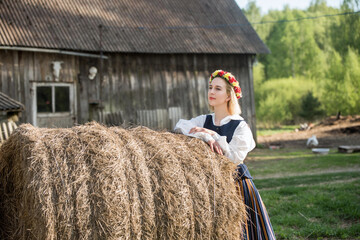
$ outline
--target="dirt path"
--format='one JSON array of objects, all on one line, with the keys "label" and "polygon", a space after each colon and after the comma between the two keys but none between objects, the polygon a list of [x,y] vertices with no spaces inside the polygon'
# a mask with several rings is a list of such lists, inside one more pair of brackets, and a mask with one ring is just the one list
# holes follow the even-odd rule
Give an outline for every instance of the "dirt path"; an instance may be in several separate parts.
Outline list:
[{"label": "dirt path", "polygon": [[355,116],[348,116],[337,119],[335,117],[331,117],[327,119],[312,127],[311,129],[302,131],[295,132],[281,133],[268,136],[258,136],[258,143],[262,144],[266,146],[275,145],[279,145],[286,148],[305,148],[306,146],[307,139],[313,135],[315,135],[319,142],[319,147],[337,148],[338,146],[345,145],[360,145],[360,115]]}]

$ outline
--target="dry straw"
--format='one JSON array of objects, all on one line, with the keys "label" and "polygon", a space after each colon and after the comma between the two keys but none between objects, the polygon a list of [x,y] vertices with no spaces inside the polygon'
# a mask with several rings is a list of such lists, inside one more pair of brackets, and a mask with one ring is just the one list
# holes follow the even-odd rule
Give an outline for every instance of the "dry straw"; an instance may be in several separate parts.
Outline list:
[{"label": "dry straw", "polygon": [[37,128],[28,124],[20,126],[0,149],[0,233],[0,239],[239,239],[241,235],[241,226],[245,219],[245,208],[236,191],[232,176],[235,166],[226,159],[211,152],[206,144],[200,140],[173,133],[154,131],[144,127],[125,129],[113,127],[108,128],[96,123],[88,124],[67,129],[53,129]]}]

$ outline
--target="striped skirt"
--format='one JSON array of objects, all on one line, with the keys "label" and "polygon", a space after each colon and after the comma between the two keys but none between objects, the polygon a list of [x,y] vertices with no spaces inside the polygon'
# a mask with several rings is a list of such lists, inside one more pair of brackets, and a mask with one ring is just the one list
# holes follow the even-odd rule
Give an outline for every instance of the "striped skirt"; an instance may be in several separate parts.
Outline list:
[{"label": "striped skirt", "polygon": [[271,240],[276,239],[269,217],[260,195],[255,186],[246,165],[240,163],[237,167],[235,182],[236,180],[236,187],[242,200],[244,201],[247,208],[248,218],[244,228],[244,239],[249,240]]}]

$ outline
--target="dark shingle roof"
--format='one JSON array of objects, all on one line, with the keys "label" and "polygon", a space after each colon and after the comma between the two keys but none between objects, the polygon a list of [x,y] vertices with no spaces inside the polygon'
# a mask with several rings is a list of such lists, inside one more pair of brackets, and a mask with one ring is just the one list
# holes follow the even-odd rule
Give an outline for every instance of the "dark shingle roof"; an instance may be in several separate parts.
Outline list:
[{"label": "dark shingle roof", "polygon": [[15,111],[13,112],[22,111],[25,109],[23,104],[11,98],[5,94],[1,92],[0,93],[0,111],[10,112]]},{"label": "dark shingle roof", "polygon": [[26,0],[0,0],[0,45],[7,46],[15,46],[84,51],[99,51],[99,25],[103,26],[102,50],[106,52],[176,53],[268,53],[269,51],[249,23],[234,0],[112,0]]}]

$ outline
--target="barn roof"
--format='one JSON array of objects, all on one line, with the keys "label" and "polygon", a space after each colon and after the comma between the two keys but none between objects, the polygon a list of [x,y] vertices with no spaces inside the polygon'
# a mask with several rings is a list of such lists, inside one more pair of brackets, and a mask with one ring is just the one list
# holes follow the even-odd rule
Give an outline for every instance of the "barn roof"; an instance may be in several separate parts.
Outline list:
[{"label": "barn roof", "polygon": [[25,109],[23,104],[11,98],[5,94],[1,92],[0,93],[0,111],[10,112],[15,111],[13,112],[22,111]]},{"label": "barn roof", "polygon": [[269,53],[268,49],[256,33],[234,0],[111,0],[12,0],[0,0],[0,45],[7,46],[29,47],[96,52],[100,51],[100,24],[102,34],[101,49],[105,52],[172,53],[231,53],[244,54]]}]

